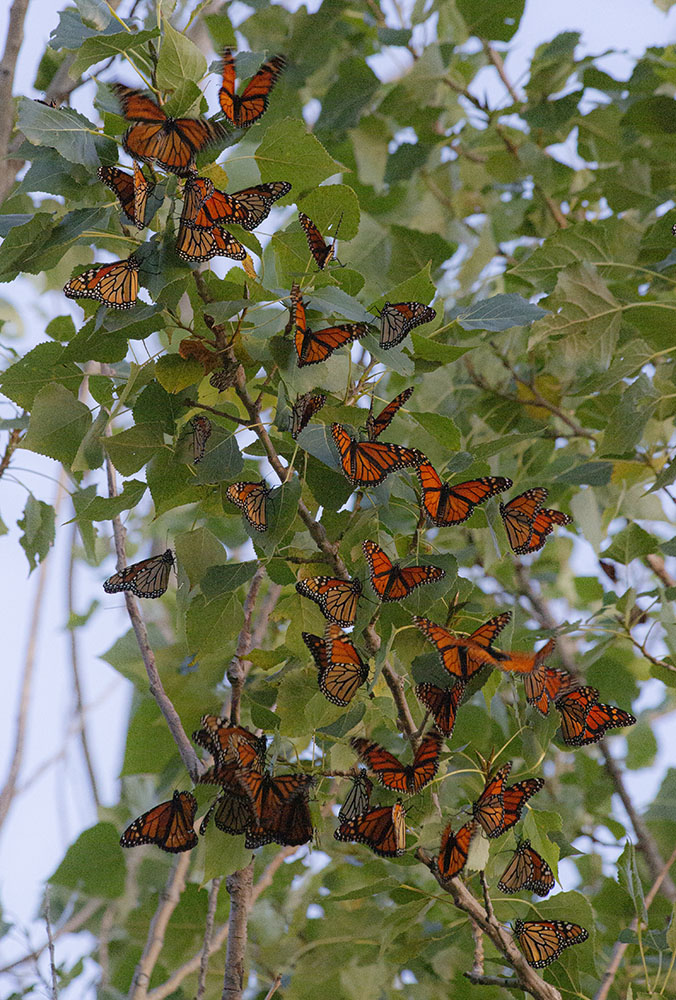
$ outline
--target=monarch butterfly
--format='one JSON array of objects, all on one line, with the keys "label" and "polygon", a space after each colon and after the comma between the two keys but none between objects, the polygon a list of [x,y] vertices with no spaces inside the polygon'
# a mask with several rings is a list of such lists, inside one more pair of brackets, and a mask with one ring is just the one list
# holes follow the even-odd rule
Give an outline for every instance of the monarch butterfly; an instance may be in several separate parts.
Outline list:
[{"label": "monarch butterfly", "polygon": [[544,716],[548,715],[550,701],[554,701],[562,695],[579,686],[577,681],[567,671],[545,665],[544,670],[544,683],[539,698],[535,689],[532,693],[532,697],[528,697],[529,689],[526,683],[529,679],[529,675],[524,675],[524,682],[526,689],[527,700]]},{"label": "monarch butterfly", "polygon": [[297,398],[292,407],[292,421],[291,432],[292,436],[295,440],[317,412],[322,408],[326,401],[326,395],[320,394],[305,393]]},{"label": "monarch butterfly", "polygon": [[146,207],[148,198],[155,185],[147,181],[140,166],[134,161],[134,171],[133,176],[116,167],[105,166],[98,168],[97,174],[100,180],[114,192],[118,199],[125,215],[132,222],[140,229],[144,228]]},{"label": "monarch butterfly", "polygon": [[373,785],[365,770],[360,768],[358,774],[351,779],[351,786],[338,814],[338,821],[342,824],[364,814],[368,809]]},{"label": "monarch butterfly", "polygon": [[492,650],[497,666],[505,672],[512,672],[523,674],[528,698],[530,694],[529,701],[539,699],[545,682],[545,670],[544,661],[550,656],[554,649],[556,640],[552,638],[539,650],[532,652],[525,652],[516,650],[504,651],[496,649]]},{"label": "monarch butterfly", "polygon": [[381,320],[380,347],[387,350],[396,346],[406,337],[411,330],[418,326],[431,321],[436,315],[436,310],[419,302],[411,302],[391,303],[386,301],[380,313]]},{"label": "monarch butterfly", "polygon": [[204,456],[207,442],[212,432],[212,425],[209,419],[201,415],[197,415],[191,420],[192,434],[193,464],[198,464]]},{"label": "monarch butterfly", "polygon": [[368,664],[364,662],[353,644],[337,625],[329,624],[326,630],[325,639],[303,632],[301,636],[311,652],[319,671],[318,678],[319,688],[326,698],[333,703],[342,706],[349,704],[359,687],[367,681],[369,673]]},{"label": "monarch butterfly", "polygon": [[171,549],[167,549],[164,553],[147,558],[122,569],[104,581],[103,588],[106,593],[115,593],[123,591],[130,591],[138,598],[156,598],[162,596],[167,589],[170,572],[174,565],[174,557]]},{"label": "monarch butterfly", "polygon": [[344,627],[350,627],[354,624],[358,603],[358,599],[362,592],[362,584],[358,578],[347,581],[337,578],[325,576],[317,576],[299,580],[296,584],[296,590],[300,595],[310,599],[319,605],[325,617],[331,622]]},{"label": "monarch butterfly", "polygon": [[242,726],[231,726],[226,719],[212,715],[204,715],[201,719],[201,728],[192,733],[192,740],[207,750],[218,763],[244,768],[251,768],[265,753],[266,737],[258,737]]},{"label": "monarch butterfly", "polygon": [[336,227],[335,236],[331,245],[326,243],[320,231],[313,221],[304,212],[299,212],[299,221],[305,233],[308,245],[312,256],[319,270],[324,270],[331,260],[336,260],[335,251],[338,230],[342,219],[342,214]]},{"label": "monarch butterfly", "polygon": [[351,743],[354,750],[385,787],[409,795],[416,794],[435,777],[439,764],[439,757],[443,740],[442,735],[438,732],[429,732],[422,740],[414,755],[413,762],[409,765],[402,765],[398,759],[377,743],[363,738],[352,738]]},{"label": "monarch butterfly", "polygon": [[470,517],[477,506],[486,502],[489,498],[510,488],[513,484],[510,478],[489,476],[460,483],[453,486],[442,481],[429,461],[424,461],[418,466],[417,471],[422,497],[422,508],[435,525],[446,526],[463,523]]},{"label": "monarch butterfly", "polygon": [[130,308],[135,304],[139,286],[139,264],[135,256],[131,254],[129,258],[91,268],[69,280],[64,287],[64,294],[70,298],[92,298],[111,308],[124,309]]},{"label": "monarch butterfly", "polygon": [[233,222],[248,230],[253,230],[267,218],[275,202],[291,190],[291,184],[287,182],[272,182],[254,186],[229,194],[216,189],[209,179],[191,175],[186,182],[184,196],[184,213],[187,219],[200,228],[210,228],[215,225]]},{"label": "monarch butterfly", "polygon": [[291,290],[292,310],[292,317],[295,327],[294,341],[297,354],[297,364],[299,368],[325,361],[335,350],[365,335],[368,331],[366,324],[345,324],[333,326],[314,331],[307,327],[305,307],[298,284],[294,283]]},{"label": "monarch butterfly", "polygon": [[274,842],[284,846],[299,846],[311,840],[314,832],[306,796],[300,794],[281,805],[266,823],[254,821],[249,827],[246,833],[245,844],[246,849],[254,849],[267,843]]},{"label": "monarch butterfly", "polygon": [[587,930],[576,924],[562,920],[524,921],[517,918],[513,926],[514,935],[529,965],[533,968],[544,968],[557,959],[565,948],[585,941],[588,937]]},{"label": "monarch butterfly", "polygon": [[197,805],[197,801],[192,793],[175,791],[172,800],[159,804],[142,815],[129,825],[120,838],[120,846],[127,848],[147,844],[155,844],[163,850],[170,853],[177,853],[190,850],[199,842],[193,828]]},{"label": "monarch butterfly", "polygon": [[452,688],[440,688],[430,683],[421,683],[416,686],[415,693],[421,703],[432,713],[436,728],[447,738],[452,735],[456,718],[457,710],[465,691],[465,684],[459,679]]},{"label": "monarch butterfly", "polygon": [[525,889],[544,897],[554,888],[555,880],[551,869],[545,860],[532,848],[529,840],[523,840],[518,845],[512,858],[498,883],[498,888],[503,892],[510,894]]},{"label": "monarch butterfly", "polygon": [[217,828],[226,833],[234,835],[245,833],[254,824],[255,819],[249,797],[237,784],[233,783],[232,787],[226,788],[214,801],[209,808],[200,825],[200,834],[204,836],[212,815]]},{"label": "monarch butterfly", "polygon": [[[303,843],[312,836],[312,827],[310,822],[310,835],[302,840],[294,840],[294,836],[304,836],[307,831],[307,824],[303,821],[307,812],[307,806],[298,809],[290,805],[298,798],[306,799],[309,787],[313,782],[312,776],[301,774],[291,774],[274,777],[267,773],[260,773],[254,770],[242,770],[239,775],[239,781],[251,802],[255,816],[255,821],[250,831],[250,841],[246,846],[258,846],[272,840],[288,844]],[[296,829],[298,823],[300,828]]]},{"label": "monarch butterfly", "polygon": [[414,391],[414,387],[409,387],[396,396],[379,414],[375,419],[373,416],[373,397],[371,400],[371,408],[366,423],[366,428],[369,441],[375,441],[383,431],[387,428],[398,411],[408,400]]},{"label": "monarch butterfly", "polygon": [[262,64],[239,97],[236,92],[236,75],[235,60],[230,47],[224,50],[222,61],[222,84],[218,95],[221,108],[228,121],[237,128],[247,128],[256,122],[268,108],[269,96],[279,76],[286,66],[286,58],[278,54]]},{"label": "monarch butterfly", "polygon": [[424,584],[436,582],[445,576],[445,570],[432,566],[415,566],[401,569],[398,564],[393,564],[382,548],[370,540],[366,540],[361,544],[369,566],[371,583],[383,603],[401,600],[407,597],[418,587]]},{"label": "monarch butterfly", "polygon": [[632,726],[638,721],[633,715],[613,705],[598,703],[599,691],[591,686],[582,686],[562,695],[555,701],[555,706],[561,717],[562,738],[564,743],[571,746],[584,746],[600,741],[609,729]]},{"label": "monarch butterfly", "polygon": [[528,490],[504,504],[500,504],[500,511],[512,550],[517,554],[526,554],[538,551],[544,546],[547,537],[553,530],[554,525],[566,525],[572,523],[572,518],[563,512],[544,508],[540,505],[547,499],[548,491],[545,487],[536,487]]},{"label": "monarch butterfly", "polygon": [[392,806],[376,807],[340,825],[334,833],[335,840],[344,841],[351,841],[365,844],[376,854],[383,857],[397,857],[403,855],[406,844],[405,812],[399,800]]},{"label": "monarch butterfly", "polygon": [[476,823],[472,820],[461,827],[455,835],[452,830],[452,823],[447,825],[442,835],[439,855],[436,859],[437,870],[443,879],[447,880],[457,876],[467,862],[470,843],[476,829]]},{"label": "monarch butterfly", "polygon": [[504,627],[509,618],[505,619],[505,615],[500,615],[481,626],[478,631],[480,642],[475,639],[476,632],[466,637],[455,636],[445,628],[426,618],[414,616],[413,622],[428,640],[437,650],[441,663],[450,674],[466,684],[484,665],[496,666],[496,657],[485,637],[492,627],[494,635]]},{"label": "monarch butterfly", "polygon": [[267,527],[267,500],[271,492],[265,481],[256,482],[238,482],[229,486],[226,491],[226,498],[241,508],[247,520],[256,531],[265,531]]},{"label": "monarch butterfly", "polygon": [[389,474],[402,468],[417,466],[422,458],[421,452],[394,444],[379,442],[357,442],[351,438],[342,425],[335,423],[331,426],[333,439],[340,456],[342,470],[349,482],[356,486],[369,487],[380,485]]},{"label": "monarch butterfly", "polygon": [[233,363],[225,359],[222,368],[213,373],[210,377],[209,384],[218,390],[219,393],[236,384],[239,365],[238,362]]},{"label": "monarch butterfly", "polygon": [[484,789],[472,807],[474,819],[478,821],[489,838],[496,838],[516,824],[520,818],[523,807],[530,797],[537,793],[544,785],[543,779],[526,779],[505,788],[504,783],[511,770],[512,762],[507,762],[490,778],[486,780]]},{"label": "monarch butterfly", "polygon": [[236,260],[244,260],[247,256],[247,249],[227,231],[215,226],[210,229],[200,228],[193,223],[182,219],[179,224],[176,243],[176,252],[180,258],[189,262],[203,262],[211,259],[216,256],[223,256]]},{"label": "monarch butterfly", "polygon": [[135,159],[145,161],[156,161],[160,167],[179,176],[185,176],[195,169],[195,156],[200,152],[223,137],[226,133],[220,124],[202,119],[169,117],[153,99],[139,91],[116,82],[111,86],[121,105],[124,117],[135,123],[127,131],[123,140],[123,146],[126,152]]}]

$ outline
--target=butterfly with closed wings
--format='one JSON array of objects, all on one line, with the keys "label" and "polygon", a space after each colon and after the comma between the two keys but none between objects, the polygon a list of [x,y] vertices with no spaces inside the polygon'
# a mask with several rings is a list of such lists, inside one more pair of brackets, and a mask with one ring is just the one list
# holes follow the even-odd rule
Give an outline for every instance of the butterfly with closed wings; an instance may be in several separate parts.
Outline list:
[{"label": "butterfly with closed wings", "polygon": [[325,697],[334,704],[344,706],[350,703],[359,688],[368,680],[369,672],[368,664],[363,661],[355,646],[337,624],[327,624],[324,638],[306,632],[302,632],[302,638],[312,655],[318,670],[318,685]]},{"label": "butterfly with closed wings", "polygon": [[197,845],[198,839],[193,828],[197,806],[197,801],[192,793],[175,791],[171,800],[159,804],[143,814],[128,826],[120,838],[120,846],[127,848],[148,844],[154,844],[168,853],[178,853],[190,850]]},{"label": "butterfly with closed wings", "polygon": [[511,770],[512,762],[507,762],[490,778],[486,779],[483,791],[472,807],[474,819],[478,821],[489,839],[498,837],[516,824],[520,818],[524,806],[529,799],[544,787],[544,779],[528,778],[505,788],[505,782]]},{"label": "butterfly with closed wings", "polygon": [[529,840],[523,840],[518,844],[513,856],[498,882],[498,888],[503,892],[509,894],[524,890],[533,892],[543,897],[548,895],[554,887],[555,881],[553,873],[549,865],[532,847]]},{"label": "butterfly with closed wings", "polygon": [[347,580],[326,576],[317,576],[305,578],[296,582],[296,590],[300,595],[308,598],[318,604],[324,615],[329,621],[344,627],[353,627],[357,611],[359,597],[362,592],[362,585],[360,579]]},{"label": "butterfly with closed wings", "polygon": [[170,573],[174,565],[174,557],[171,549],[167,549],[164,553],[147,558],[120,570],[104,581],[103,588],[106,593],[114,593],[128,591],[140,598],[156,598],[162,596],[167,589]]},{"label": "butterfly with closed wings", "polygon": [[133,253],[129,258],[91,268],[69,280],[63,288],[64,294],[69,298],[87,298],[94,299],[111,308],[120,309],[130,309],[136,302],[139,286],[139,263]]},{"label": "butterfly with closed wings", "polygon": [[382,857],[399,857],[405,852],[406,840],[405,811],[400,800],[392,806],[375,807],[352,819],[341,823],[334,833],[335,840],[364,843],[376,854]]},{"label": "butterfly with closed wings", "polygon": [[533,968],[544,968],[560,957],[564,948],[587,941],[588,933],[582,926],[563,920],[524,921],[517,918],[513,925],[513,933],[529,965]]},{"label": "butterfly with closed wings", "polygon": [[374,419],[373,412],[373,396],[371,399],[371,405],[366,423],[366,429],[369,441],[375,441],[380,435],[389,425],[399,409],[408,401],[414,390],[412,386],[399,393]]},{"label": "butterfly with closed wings", "polygon": [[563,512],[541,507],[548,495],[548,490],[543,487],[536,487],[528,490],[504,504],[500,504],[500,511],[511,548],[517,554],[528,554],[539,551],[544,545],[549,534],[551,534],[555,525],[563,526],[572,523],[572,518]]}]

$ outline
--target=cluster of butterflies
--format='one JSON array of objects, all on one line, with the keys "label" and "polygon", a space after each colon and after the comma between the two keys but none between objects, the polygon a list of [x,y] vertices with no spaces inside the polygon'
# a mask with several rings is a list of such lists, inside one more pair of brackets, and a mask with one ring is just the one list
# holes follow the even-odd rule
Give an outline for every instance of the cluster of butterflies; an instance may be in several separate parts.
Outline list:
[{"label": "cluster of butterflies", "polygon": [[[493,643],[512,615],[499,613],[466,637],[421,616],[411,621],[436,651],[448,683],[418,683],[414,692],[433,723],[407,764],[369,738],[354,737],[350,744],[365,768],[352,768],[350,788],[339,812],[335,839],[364,844],[380,857],[399,857],[406,848],[406,810],[402,798],[419,794],[436,776],[445,739],[450,737],[470,681],[483,670],[497,669],[521,675],[528,703],[547,716],[551,702],[561,717],[561,739],[570,748],[595,743],[609,730],[636,723],[630,713],[599,701],[599,692],[547,663],[555,640],[535,652],[499,650]],[[139,164],[151,163],[184,179],[183,208],[177,234],[177,254],[196,263],[220,255],[243,261],[247,250],[223,226],[233,224],[252,231],[292,186],[281,180],[226,194],[196,172],[196,156],[225,135],[221,122],[169,117],[151,97],[117,83],[113,88],[130,125],[122,144],[134,162],[133,175],[113,167],[101,167],[98,177],[114,191],[128,220],[143,229],[152,186]],[[220,788],[198,827],[203,835],[212,817],[217,828],[229,834],[243,834],[248,849],[273,842],[293,846],[310,842],[314,833],[308,802],[314,776],[300,772],[274,774],[268,766],[266,738],[207,714],[192,739],[211,756],[212,763],[198,780]],[[422,451],[379,440],[414,390],[408,387],[374,417],[372,400],[364,440],[356,440],[342,424],[332,423],[331,434],[343,474],[356,489],[376,488],[395,470],[414,469],[420,488],[421,521],[442,528],[464,523],[479,505],[513,487],[510,479],[494,475],[454,484],[444,482]],[[323,636],[302,633],[316,666],[319,690],[334,705],[347,706],[369,678],[369,667],[345,629],[353,627],[364,588],[361,580],[316,576],[298,580],[296,590],[319,606],[327,622]],[[509,761],[492,774],[486,764],[484,789],[471,807],[471,819],[456,831],[447,824],[434,863],[442,881],[454,878],[464,870],[477,832],[494,839],[517,825],[527,801],[545,785],[539,777],[506,784],[512,765]],[[194,829],[198,803],[189,791],[175,791],[173,798],[144,813],[127,828],[119,841],[124,848],[151,843],[171,853],[191,850],[199,841]],[[549,491],[535,486],[499,506],[510,546],[517,555],[540,551],[555,527],[571,523],[569,515],[544,506]],[[238,96],[234,56],[224,51],[219,102],[226,121],[236,128],[248,128],[266,111],[269,95],[286,63],[281,55],[266,61]],[[300,286],[292,285],[290,321],[299,368],[325,362],[337,350],[369,332],[368,322],[309,329]],[[404,601],[417,587],[442,580],[445,570],[432,565],[403,566],[393,563],[382,547],[370,539],[362,543],[371,585],[380,602]],[[139,263],[134,254],[126,260],[86,271],[65,285],[66,296],[92,298],[112,307],[128,308],[137,300]],[[564,948],[587,939],[586,929],[564,920],[514,921],[513,932],[531,967],[541,968],[558,958]],[[170,549],[114,573],[103,585],[107,593],[128,591],[140,598],[159,598],[167,588],[175,557]],[[521,841],[497,885],[505,893],[527,890],[545,897],[555,885],[552,870],[526,839]],[[386,350],[400,344],[413,329],[436,318],[435,310],[420,302],[385,303],[380,312],[380,347]],[[225,494],[256,531],[266,531],[271,487],[264,481],[232,483]],[[302,211],[299,216],[314,263],[321,271],[336,259],[336,233],[331,244]],[[290,433],[296,440],[327,400],[323,393],[307,392],[292,405]],[[205,416],[192,419],[193,462],[202,460],[213,428]],[[371,805],[371,773],[398,800],[392,805]],[[233,383],[224,371],[223,388]]]}]

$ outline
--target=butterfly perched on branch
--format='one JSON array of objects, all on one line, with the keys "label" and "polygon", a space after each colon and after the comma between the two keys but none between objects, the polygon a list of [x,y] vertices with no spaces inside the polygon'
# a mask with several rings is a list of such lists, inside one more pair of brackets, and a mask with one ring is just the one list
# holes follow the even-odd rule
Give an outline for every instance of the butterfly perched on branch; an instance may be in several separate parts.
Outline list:
[{"label": "butterfly perched on branch", "polygon": [[403,341],[410,331],[418,326],[431,321],[436,315],[436,311],[430,307],[418,302],[411,301],[396,303],[385,302],[380,312],[381,322],[380,347],[386,350],[393,348]]},{"label": "butterfly perched on branch", "polygon": [[373,397],[371,400],[371,406],[366,423],[366,428],[369,441],[375,441],[380,435],[389,425],[400,408],[406,403],[413,393],[414,389],[412,386],[399,393],[374,419],[373,412]]},{"label": "butterfly perched on branch", "polygon": [[171,569],[174,565],[174,557],[171,549],[167,549],[164,553],[147,558],[116,572],[103,583],[103,588],[106,593],[113,593],[129,591],[139,598],[156,598],[162,596],[167,588]]},{"label": "butterfly perched on branch", "polygon": [[344,706],[349,704],[359,688],[368,680],[369,672],[368,664],[363,661],[355,646],[338,625],[328,624],[323,639],[315,635],[303,632],[302,637],[312,655],[318,670],[318,684],[321,691],[328,700],[337,705]]},{"label": "butterfly perched on branch", "polygon": [[341,824],[334,833],[335,840],[350,841],[364,844],[381,857],[398,857],[404,853],[406,842],[405,811],[400,800],[392,806],[375,807],[358,816]]},{"label": "butterfly perched on branch", "polygon": [[363,591],[361,581],[357,578],[348,581],[338,578],[326,576],[317,576],[304,578],[296,583],[296,590],[300,595],[308,598],[318,604],[324,615],[329,621],[344,627],[351,627],[354,623],[356,615],[359,597]]},{"label": "butterfly perched on branch", "polygon": [[416,470],[420,485],[423,510],[434,525],[447,526],[463,523],[472,515],[475,509],[493,496],[508,489],[513,485],[512,480],[506,477],[488,476],[451,485],[442,481],[429,461],[423,461]]},{"label": "butterfly perched on branch", "polygon": [[147,181],[139,164],[134,160],[133,167],[133,176],[116,167],[104,166],[98,168],[97,174],[100,180],[116,194],[124,213],[139,229],[143,229],[145,225],[145,217],[148,198],[155,185]]},{"label": "butterfly perched on branch", "polygon": [[319,270],[324,270],[332,260],[336,260],[335,251],[338,231],[343,215],[339,219],[332,244],[327,243],[315,223],[304,212],[299,212],[299,221],[304,231],[311,254]]},{"label": "butterfly perched on branch", "polygon": [[294,327],[294,340],[297,356],[297,364],[299,368],[320,363],[327,360],[335,350],[360,338],[368,332],[368,327],[362,323],[340,324],[327,327],[314,331],[307,326],[305,304],[302,298],[298,284],[294,283],[291,290],[291,316]]},{"label": "butterfly perched on branch", "polygon": [[442,834],[439,854],[435,859],[437,869],[442,878],[447,880],[458,875],[465,865],[468,858],[470,843],[476,829],[476,822],[472,820],[459,828],[457,834],[453,833],[451,822],[447,825]]},{"label": "butterfly perched on branch", "polygon": [[563,920],[551,920],[525,921],[518,919],[513,923],[513,933],[529,965],[534,968],[544,968],[557,959],[565,948],[584,942],[588,937],[588,931],[579,925]]},{"label": "butterfly perched on branch", "polygon": [[523,807],[530,798],[544,787],[544,780],[539,778],[531,778],[520,781],[510,786],[505,787],[505,782],[511,770],[512,762],[507,762],[490,778],[486,779],[483,791],[472,807],[474,819],[478,821],[489,838],[498,837],[517,823],[520,818]]},{"label": "butterfly perched on branch", "polygon": [[523,840],[518,845],[513,856],[498,882],[498,889],[508,894],[523,890],[528,890],[544,897],[554,888],[555,880],[551,869],[547,863],[532,847],[529,840]]},{"label": "butterfly perched on branch", "polygon": [[388,475],[400,469],[417,466],[423,458],[422,453],[417,450],[393,444],[381,442],[356,442],[341,424],[333,423],[331,427],[332,436],[339,454],[342,471],[349,482],[356,486],[373,487],[381,484]]},{"label": "butterfly perched on branch", "polygon": [[159,804],[143,814],[128,826],[120,838],[120,846],[127,848],[148,844],[154,844],[169,853],[177,853],[190,850],[197,845],[198,839],[193,828],[197,806],[197,801],[192,793],[175,791],[171,800]]},{"label": "butterfly perched on branch", "polygon": [[398,563],[393,564],[383,549],[371,540],[364,540],[362,547],[369,567],[371,584],[382,602],[399,601],[409,596],[417,587],[440,580],[446,575],[442,568],[431,566],[416,566],[401,568]]},{"label": "butterfly perched on branch", "polygon": [[351,745],[368,768],[384,786],[394,791],[409,795],[416,794],[435,777],[439,764],[439,757],[443,740],[442,735],[438,732],[430,732],[423,737],[414,755],[412,763],[408,765],[402,765],[398,759],[377,743],[364,738],[352,738]]}]

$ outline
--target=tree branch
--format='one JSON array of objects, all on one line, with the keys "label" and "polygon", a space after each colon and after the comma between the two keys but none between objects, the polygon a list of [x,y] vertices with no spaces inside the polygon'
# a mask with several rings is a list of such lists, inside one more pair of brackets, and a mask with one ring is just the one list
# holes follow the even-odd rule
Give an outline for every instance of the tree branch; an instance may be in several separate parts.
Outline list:
[{"label": "tree branch", "polygon": [[209,894],[209,900],[205,928],[203,948],[201,957],[196,1000],[203,1000],[206,989],[206,978],[208,969],[209,955],[209,950],[213,934],[213,929],[218,896],[222,878],[218,876],[212,880],[211,888]]},{"label": "tree branch", "polygon": [[498,74],[514,103],[520,105],[523,103],[511,82],[507,76],[503,60],[501,55],[498,51],[494,49],[490,42],[483,40],[483,45],[484,51],[495,68]]},{"label": "tree branch", "polygon": [[[514,968],[519,988],[540,1000],[561,1000],[561,995],[555,987],[545,981],[528,964],[525,958],[517,946],[513,937],[494,917],[490,916],[462,882],[457,878],[446,881],[441,877],[434,859],[423,849],[419,847],[416,851],[416,857],[431,871],[441,888],[451,896],[456,907],[467,914],[475,926],[488,936],[497,949]],[[466,976],[472,981],[483,982],[485,977],[470,973]]]},{"label": "tree branch", "polygon": [[247,938],[248,915],[253,902],[253,876],[254,860],[253,856],[247,867],[236,872],[226,878],[226,887],[230,896],[230,911],[228,923],[228,932],[222,1000],[241,1000],[244,986],[245,958]]},{"label": "tree branch", "polygon": [[[81,910],[74,914],[60,927],[51,935],[54,942],[64,935],[76,932],[85,924],[105,905],[101,899],[87,901]],[[47,940],[41,946],[0,968],[0,974],[5,974],[24,964],[36,962],[48,946]]]},{"label": "tree branch", "polygon": [[4,201],[12,186],[21,161],[13,161],[9,158],[10,150],[10,139],[13,129],[15,107],[12,94],[17,61],[24,35],[24,23],[29,0],[14,0],[10,10],[4,51],[0,64],[0,157],[3,167],[0,177],[0,203]]},{"label": "tree branch", "polygon": [[240,631],[235,653],[227,669],[227,677],[231,686],[230,719],[231,725],[238,725],[240,721],[240,705],[243,686],[251,664],[245,658],[252,648],[251,622],[254,608],[259,590],[265,576],[265,567],[259,565],[251,582],[244,604],[244,622]]},{"label": "tree branch", "polygon": [[0,461],[0,478],[2,476],[9,466],[12,454],[20,442],[22,435],[21,431],[18,429],[14,429],[10,431],[8,441],[4,452]]},{"label": "tree branch", "polygon": [[129,1000],[145,1000],[148,994],[148,986],[154,968],[162,949],[168,923],[181,898],[190,862],[190,852],[184,852],[177,857],[168,878],[149,928],[148,935],[144,949],[135,971],[129,993]]},{"label": "tree branch", "polygon": [[55,953],[54,940],[52,930],[50,900],[50,887],[48,883],[45,890],[45,920],[49,954],[49,959],[51,978],[51,992],[52,1000],[58,1000],[58,980],[55,959]]}]

